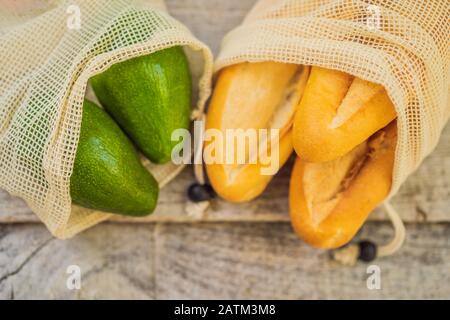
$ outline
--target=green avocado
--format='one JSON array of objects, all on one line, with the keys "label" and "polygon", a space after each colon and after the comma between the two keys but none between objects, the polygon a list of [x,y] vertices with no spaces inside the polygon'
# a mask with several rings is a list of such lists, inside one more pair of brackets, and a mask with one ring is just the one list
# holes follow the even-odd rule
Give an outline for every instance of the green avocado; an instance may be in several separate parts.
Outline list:
[{"label": "green avocado", "polygon": [[159,191],[157,182],[151,174],[144,168],[132,143],[110,116],[106,112],[90,101],[84,100],[81,128],[73,171],[70,181],[70,191],[73,203],[89,208],[104,211],[133,216],[141,216],[149,214],[153,211],[156,205]]},{"label": "green avocado", "polygon": [[172,132],[176,129],[181,128],[188,129],[190,123],[191,101],[191,78],[188,61],[181,47],[175,46],[147,55],[134,58],[115,64],[104,72],[91,78],[91,84],[97,97],[105,109],[115,120],[134,142],[144,155],[153,162],[160,164],[168,162],[171,158],[172,149],[179,141],[171,141]]}]

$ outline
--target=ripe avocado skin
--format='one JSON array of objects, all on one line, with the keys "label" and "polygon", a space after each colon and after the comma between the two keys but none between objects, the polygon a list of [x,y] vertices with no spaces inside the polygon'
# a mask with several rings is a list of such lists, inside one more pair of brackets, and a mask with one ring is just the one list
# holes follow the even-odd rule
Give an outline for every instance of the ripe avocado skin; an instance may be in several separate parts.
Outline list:
[{"label": "ripe avocado skin", "polygon": [[115,120],[148,159],[155,163],[161,164],[168,162],[171,158],[172,148],[179,142],[170,140],[173,130],[180,128],[188,129],[190,122],[191,100],[191,78],[188,61],[181,47],[175,46],[151,54],[130,59],[112,66],[104,72],[91,78],[91,84],[97,97],[105,109]]},{"label": "ripe avocado skin", "polygon": [[144,168],[139,159],[137,152],[129,139],[107,113],[92,102],[84,100],[80,136],[73,171],[70,181],[70,190],[73,203],[89,208],[115,213],[133,216],[142,216],[150,214],[154,209],[156,205],[159,191],[157,182],[151,174]]}]

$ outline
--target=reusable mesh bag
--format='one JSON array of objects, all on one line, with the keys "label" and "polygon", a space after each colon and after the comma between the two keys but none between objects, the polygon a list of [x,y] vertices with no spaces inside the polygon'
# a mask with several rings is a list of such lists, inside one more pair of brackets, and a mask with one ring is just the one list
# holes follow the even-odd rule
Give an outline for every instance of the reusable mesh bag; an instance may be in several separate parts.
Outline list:
[{"label": "reusable mesh bag", "polygon": [[436,146],[441,132],[450,115],[449,97],[449,24],[450,2],[446,0],[411,1],[407,0],[376,0],[370,1],[348,0],[261,0],[255,5],[242,24],[227,34],[223,40],[220,53],[215,62],[215,72],[229,65],[246,61],[255,62],[271,60],[280,62],[319,66],[345,72],[369,81],[381,84],[385,87],[396,109],[397,114],[398,138],[392,185],[390,196],[394,195],[407,177]]},{"label": "reusable mesh bag", "polygon": [[[212,70],[212,56],[210,50],[193,36],[187,28],[167,14],[163,2],[156,0],[135,1],[107,0],[80,1],[40,1],[36,9],[21,16],[3,3],[0,9],[0,186],[12,194],[23,198],[56,237],[67,238],[109,217],[108,214],[71,205],[70,190],[70,180],[79,137],[83,102],[89,78],[105,70],[115,63],[177,45],[184,47],[190,63],[194,86],[194,95],[198,102],[193,114],[200,114],[210,93],[210,81]],[[182,167],[171,164],[155,166],[144,160],[146,166],[162,186],[175,176]],[[68,17],[79,9],[81,28],[69,28]]]}]

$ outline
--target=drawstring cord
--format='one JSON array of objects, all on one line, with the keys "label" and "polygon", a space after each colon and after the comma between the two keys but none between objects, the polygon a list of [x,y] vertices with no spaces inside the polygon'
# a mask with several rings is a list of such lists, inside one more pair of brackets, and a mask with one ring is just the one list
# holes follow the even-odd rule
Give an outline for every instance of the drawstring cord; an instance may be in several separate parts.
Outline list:
[{"label": "drawstring cord", "polygon": [[356,264],[357,260],[361,260],[367,262],[371,261],[378,257],[383,257],[392,255],[400,249],[405,239],[406,233],[405,226],[398,213],[388,201],[384,201],[384,208],[390,219],[394,229],[394,236],[390,242],[384,245],[377,247],[374,243],[367,241],[362,241],[357,244],[353,243],[349,245],[333,251],[332,256],[333,260],[340,262],[342,264],[351,266]]},{"label": "drawstring cord", "polygon": [[196,120],[200,123],[201,127],[201,132],[194,137],[195,141],[195,145],[198,146],[197,150],[194,150],[194,174],[196,181],[202,185],[203,185],[207,182],[206,181],[203,168],[203,146],[205,127],[205,120],[206,116],[204,112],[197,118],[200,120]]},{"label": "drawstring cord", "polygon": [[206,212],[210,205],[210,201],[208,198],[213,198],[213,192],[210,186],[206,185],[206,181],[203,166],[203,146],[205,127],[205,113],[203,113],[194,115],[200,125],[200,132],[194,132],[195,145],[193,159],[193,171],[196,182],[189,187],[188,192],[189,201],[186,203],[185,210],[188,215],[196,219],[202,219],[206,217]]},{"label": "drawstring cord", "polygon": [[395,234],[393,239],[387,244],[379,247],[378,254],[379,257],[389,256],[393,254],[399,250],[403,244],[405,239],[406,233],[405,226],[398,213],[392,206],[389,202],[385,202],[384,207],[393,225]]}]

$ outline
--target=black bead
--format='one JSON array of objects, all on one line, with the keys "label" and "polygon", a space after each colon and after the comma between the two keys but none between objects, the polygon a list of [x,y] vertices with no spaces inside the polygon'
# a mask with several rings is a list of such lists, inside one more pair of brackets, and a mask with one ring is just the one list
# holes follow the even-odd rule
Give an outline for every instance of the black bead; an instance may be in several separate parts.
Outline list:
[{"label": "black bead", "polygon": [[365,240],[359,242],[359,248],[360,250],[358,259],[365,262],[370,262],[372,261],[376,258],[377,254],[377,245],[370,241]]},{"label": "black bead", "polygon": [[215,193],[212,187],[208,184],[200,185],[202,184],[197,183],[193,183],[188,189],[188,197],[191,201],[196,202],[207,201],[212,199],[215,197]]}]

